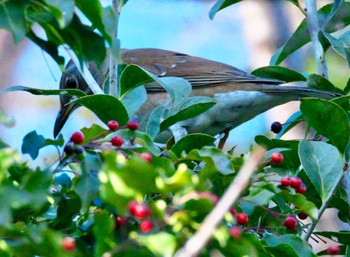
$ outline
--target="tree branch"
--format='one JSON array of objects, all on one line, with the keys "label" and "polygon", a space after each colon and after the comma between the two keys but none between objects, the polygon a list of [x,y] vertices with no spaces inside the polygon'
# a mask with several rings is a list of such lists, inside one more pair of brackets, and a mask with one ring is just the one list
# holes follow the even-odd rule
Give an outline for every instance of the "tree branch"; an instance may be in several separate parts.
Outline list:
[{"label": "tree branch", "polygon": [[118,70],[119,48],[118,30],[119,12],[119,0],[112,0],[112,4],[115,14],[114,35],[113,33],[112,44],[110,54],[110,58],[109,77],[109,94],[116,97],[118,96]]},{"label": "tree branch", "polygon": [[308,28],[311,38],[313,49],[315,60],[316,61],[317,73],[327,78],[328,78],[328,70],[326,62],[325,54],[323,50],[323,48],[320,42],[318,37],[320,30],[320,25],[319,27],[317,8],[316,4],[316,0],[305,0],[305,4],[306,8],[305,7],[307,23]]},{"label": "tree branch", "polygon": [[239,200],[239,196],[248,185],[251,177],[253,175],[261,161],[265,153],[265,150],[259,147],[252,155],[244,164],[234,180],[233,180],[228,188],[216,206],[207,217],[206,217],[201,226],[194,235],[185,244],[183,248],[179,249],[175,255],[175,257],[184,257],[197,256],[200,252],[205,246],[214,233],[216,228],[220,223],[224,217],[225,213],[227,213],[232,205],[233,205]]}]

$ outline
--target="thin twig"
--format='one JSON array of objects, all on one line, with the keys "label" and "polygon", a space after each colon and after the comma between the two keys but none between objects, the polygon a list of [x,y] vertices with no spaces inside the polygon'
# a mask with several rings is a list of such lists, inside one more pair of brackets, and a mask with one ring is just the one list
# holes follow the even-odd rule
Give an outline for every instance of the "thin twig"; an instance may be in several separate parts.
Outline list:
[{"label": "thin twig", "polygon": [[96,81],[87,67],[84,63],[81,64],[74,53],[68,46],[64,46],[64,48],[79,71],[89,87],[94,94],[103,94],[103,92],[102,90]]},{"label": "thin twig", "polygon": [[110,54],[109,78],[109,94],[116,97],[118,96],[118,70],[119,48],[118,32],[119,10],[119,0],[112,0],[112,5],[115,13],[114,34],[113,32],[112,44]]},{"label": "thin twig", "polygon": [[343,172],[338,178],[337,180],[334,184],[326,199],[324,201],[318,212],[318,220],[312,222],[312,223],[306,234],[305,234],[301,237],[306,241],[307,241],[313,232],[321,216],[322,216],[330,201],[333,197],[333,193],[334,194],[342,179],[344,175],[345,174],[350,171],[346,171],[348,172]]},{"label": "thin twig", "polygon": [[265,152],[262,148],[258,148],[246,162],[245,162],[240,171],[230,185],[214,209],[209,214],[205,219],[201,226],[194,235],[185,244],[183,248],[179,249],[175,255],[177,257],[186,257],[197,256],[205,246],[214,233],[216,228],[220,223],[233,204],[234,204],[239,200],[239,196],[248,185],[251,177],[254,173],[261,162],[263,158]]},{"label": "thin twig", "polygon": [[320,42],[318,37],[320,30],[320,25],[319,27],[317,8],[316,4],[316,0],[305,0],[305,7],[306,14],[307,24],[311,39],[313,48],[314,55],[316,63],[317,71],[318,74],[328,78],[328,70],[326,62],[325,54],[322,46]]}]

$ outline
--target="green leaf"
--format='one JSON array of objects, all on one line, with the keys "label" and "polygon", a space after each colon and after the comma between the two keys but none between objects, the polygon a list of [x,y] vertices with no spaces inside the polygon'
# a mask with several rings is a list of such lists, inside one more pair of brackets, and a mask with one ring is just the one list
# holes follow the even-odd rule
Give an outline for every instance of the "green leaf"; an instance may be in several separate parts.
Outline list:
[{"label": "green leaf", "polygon": [[340,106],[333,102],[321,99],[311,98],[303,99],[301,101],[300,109],[309,126],[313,127],[317,132],[323,135],[329,139],[334,146],[336,146],[341,153],[344,153],[349,140],[350,134],[349,125],[349,121],[346,113]]},{"label": "green leaf", "polygon": [[[145,151],[149,151],[153,153],[154,155],[158,155],[160,154],[160,150],[154,144],[152,139],[148,134],[138,130],[134,131],[127,129],[120,129],[115,132],[110,134],[106,137],[105,138],[100,140],[101,141],[111,141],[112,138],[117,135],[121,136],[124,140],[125,142],[129,141],[130,142],[134,142],[128,147],[131,149],[138,150],[141,152]],[[129,146],[123,146],[125,149]]]},{"label": "green leaf", "polygon": [[308,201],[306,197],[304,195],[300,194],[294,194],[286,190],[282,190],[280,193],[276,194],[276,195],[285,199],[288,204],[292,204],[299,210],[306,213],[313,221],[318,220],[318,210],[314,203],[310,201]]},{"label": "green leaf", "polygon": [[[110,43],[111,43],[111,39],[112,35],[107,33],[104,24],[103,13],[103,9],[101,4],[99,0],[75,0],[76,5],[92,23],[92,25],[100,31],[106,40]],[[113,21],[115,20],[114,18]]]},{"label": "green leaf", "polygon": [[320,75],[316,74],[310,74],[307,79],[307,81],[308,87],[318,89],[335,92],[342,94],[344,93],[339,89],[334,86],[331,82],[324,77]]},{"label": "green leaf", "polygon": [[80,165],[82,172],[79,178],[78,176],[75,188],[76,193],[78,194],[82,202],[82,211],[87,212],[91,204],[93,198],[97,196],[99,190],[99,186],[98,173],[102,166],[101,160],[99,156],[95,154],[86,153],[83,160]]},{"label": "green leaf", "polygon": [[172,125],[180,121],[186,120],[197,116],[202,113],[206,111],[216,104],[216,101],[209,97],[203,97],[197,96],[195,97],[191,97],[184,101],[181,105],[174,109],[170,111],[170,116],[169,116],[162,121],[160,125],[160,131],[162,131],[168,128]]},{"label": "green leaf", "polygon": [[57,139],[46,139],[42,146],[42,147],[51,145],[55,146],[59,146],[59,147],[63,146],[64,142],[64,138],[63,138],[62,134],[60,134]]},{"label": "green leaf", "polygon": [[200,149],[195,149],[190,152],[182,158],[185,160],[193,160],[203,162],[205,163],[204,170],[199,174],[206,177],[213,173],[219,172],[224,175],[228,175],[232,174],[236,171],[234,167],[235,167],[233,162],[230,156],[225,152],[217,148],[213,147],[206,146]]},{"label": "green leaf", "polygon": [[99,173],[99,177],[101,185],[100,189],[101,196],[104,200],[116,208],[121,215],[126,214],[126,207],[130,200],[134,200],[143,201],[144,195],[147,194],[151,194],[158,191],[155,182],[160,173],[164,173],[164,169],[161,164],[157,159],[165,159],[161,157],[154,157],[151,163],[144,161],[140,157],[133,155],[128,159],[125,158],[123,154],[119,153],[108,152],[103,153],[104,161],[104,165],[102,169]]},{"label": "green leaf", "polygon": [[265,66],[267,67],[262,67],[257,69],[252,72],[253,75],[263,77],[275,79],[282,80],[288,83],[290,82],[301,81],[306,81],[306,80],[305,76],[298,72],[294,70],[287,68],[279,66]]},{"label": "green leaf", "polygon": [[145,235],[139,235],[136,237],[136,241],[140,242],[141,245],[145,245],[152,253],[158,256],[165,256],[163,257],[170,256],[174,256],[175,251],[177,247],[176,237],[172,234],[164,232],[158,232],[160,233],[143,236]]},{"label": "green leaf", "polygon": [[97,117],[103,122],[107,124],[109,120],[114,120],[118,121],[120,125],[125,125],[129,119],[127,112],[122,103],[116,98],[112,96],[108,95],[90,95],[88,96],[82,97],[71,102],[72,103],[76,103],[84,106],[96,114]]},{"label": "green leaf", "polygon": [[341,156],[335,147],[326,143],[322,142],[310,142],[306,140],[302,140],[299,145],[299,156],[303,167],[306,173],[315,187],[320,196],[322,201],[326,200],[335,184],[339,179],[343,172]]},{"label": "green leaf", "polygon": [[[144,87],[142,86],[140,87],[135,88],[127,93],[121,100],[123,104],[127,110],[129,117],[133,116],[134,113],[138,111],[143,104],[144,104],[147,99],[147,93]],[[137,99],[137,101],[134,100]]]},{"label": "green leaf", "polygon": [[328,33],[324,33],[324,35],[332,46],[333,49],[341,56],[347,59],[349,68],[350,66],[350,32],[348,31],[347,31],[337,39],[333,37],[329,34]]},{"label": "green leaf", "polygon": [[33,132],[28,133],[23,139],[21,150],[23,154],[24,154],[28,153],[34,161],[35,158],[36,159],[39,153],[40,148],[42,148],[45,142],[45,138],[41,135],[38,135],[36,131],[31,131]]},{"label": "green leaf", "polygon": [[33,88],[22,86],[12,86],[1,90],[0,89],[0,94],[3,93],[18,91],[23,91],[28,92],[34,95],[65,95],[83,97],[81,96],[86,96],[86,92],[85,94],[83,91],[76,89],[65,89],[49,90],[43,89]]},{"label": "green leaf", "polygon": [[205,146],[213,145],[216,139],[214,137],[204,134],[194,133],[196,134],[191,134],[186,136],[182,138],[177,142],[175,144],[171,149],[177,156],[180,156],[182,152],[186,152],[187,153],[194,149],[200,149]]},{"label": "green leaf", "polygon": [[15,44],[17,44],[25,37],[27,24],[26,23],[25,12],[28,5],[28,1],[24,0],[19,0],[15,1],[0,1],[0,28],[3,28],[7,30],[12,34]]},{"label": "green leaf", "polygon": [[82,128],[81,131],[84,135],[84,140],[83,144],[90,142],[90,141],[96,137],[101,135],[109,131],[96,124],[93,124],[91,127],[87,128]]},{"label": "green leaf", "polygon": [[350,245],[350,231],[315,231],[314,234],[322,236],[330,239],[340,244],[349,245]]},{"label": "green leaf", "polygon": [[154,76],[150,73],[142,68],[136,65],[127,65],[122,72],[120,76],[120,98],[123,99],[123,98],[127,93],[140,86],[151,82],[154,81]]},{"label": "green leaf", "polygon": [[[189,82],[181,78],[173,77],[169,77],[159,78],[151,73],[140,67],[135,65],[128,65],[123,71],[121,75],[120,82],[120,97],[123,98],[130,91],[141,85],[149,84],[146,87],[148,92],[152,94],[156,93],[160,94],[159,89],[159,85],[164,88],[171,98],[173,106],[177,106],[185,100],[190,95],[191,91],[191,86]],[[148,84],[154,81],[157,83]]]},{"label": "green leaf", "polygon": [[82,205],[81,204],[81,200],[79,196],[73,191],[70,191],[63,195],[62,195],[58,205],[56,218],[53,220],[52,225],[54,228],[58,228],[62,229],[66,227],[70,226],[74,217],[79,213]]},{"label": "green leaf", "polygon": [[49,6],[49,8],[51,12],[55,17],[61,29],[65,27],[69,24],[73,17],[75,3],[74,5],[74,0],[46,0],[46,2]]},{"label": "green leaf", "polygon": [[[270,65],[277,65],[281,63],[285,58],[309,42],[310,42],[310,35],[308,30],[307,25],[306,19],[304,19],[299,26],[287,43],[278,50],[271,59]],[[332,6],[334,5],[331,4],[323,6],[318,12],[318,17],[321,27],[326,24],[325,32],[333,32],[341,29],[345,27],[350,24],[350,15],[349,17],[350,9],[350,3],[346,2],[342,4],[340,9],[339,9],[328,23],[327,17],[333,12]]]},{"label": "green leaf", "polygon": [[161,119],[166,109],[167,108],[163,106],[159,106],[153,110],[149,117],[149,119],[146,126],[146,133],[147,133],[154,139],[160,131],[160,127]]},{"label": "green leaf", "polygon": [[301,256],[306,257],[317,257],[312,251],[311,247],[304,241],[299,237],[295,235],[289,234],[284,235],[280,236],[268,234],[263,237],[263,241],[266,243],[267,247],[264,248],[275,256],[293,257],[297,257]]},{"label": "green leaf", "polygon": [[211,9],[209,13],[209,16],[211,20],[213,19],[216,14],[216,13],[225,8],[229,6],[237,3],[243,0],[218,0]]},{"label": "green leaf", "polygon": [[298,169],[300,165],[298,153],[297,151],[298,147],[299,141],[295,140],[290,140],[270,139],[261,135],[259,135],[255,137],[255,139],[256,143],[264,147],[268,150],[269,150],[268,154],[265,156],[268,158],[271,156],[272,152],[278,151],[283,152],[284,157],[284,161],[280,164],[277,167],[282,168],[286,167],[294,171],[298,170]]},{"label": "green leaf", "polygon": [[94,244],[94,256],[103,256],[103,254],[107,252],[116,247],[115,237],[114,232],[114,221],[111,217],[110,213],[109,213],[105,211],[97,212],[94,216],[94,222],[92,231],[95,239],[97,240]]}]

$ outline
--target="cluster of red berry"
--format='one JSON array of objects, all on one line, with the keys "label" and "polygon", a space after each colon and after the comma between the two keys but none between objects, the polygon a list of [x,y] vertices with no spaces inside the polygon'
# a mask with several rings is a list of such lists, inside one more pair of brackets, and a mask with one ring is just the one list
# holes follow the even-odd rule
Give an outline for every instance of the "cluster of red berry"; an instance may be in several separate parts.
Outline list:
[{"label": "cluster of red berry", "polygon": [[288,187],[289,186],[293,188],[296,192],[301,194],[305,194],[307,190],[305,185],[300,178],[296,177],[292,177],[286,176],[282,178],[280,182],[282,186]]},{"label": "cluster of red berry", "polygon": [[144,203],[140,203],[134,200],[135,201],[131,201],[128,205],[128,210],[131,215],[136,218],[141,220],[140,224],[140,228],[141,232],[146,233],[147,233],[153,230],[154,226],[153,222],[149,219],[149,217],[152,213],[152,211],[148,204]]}]

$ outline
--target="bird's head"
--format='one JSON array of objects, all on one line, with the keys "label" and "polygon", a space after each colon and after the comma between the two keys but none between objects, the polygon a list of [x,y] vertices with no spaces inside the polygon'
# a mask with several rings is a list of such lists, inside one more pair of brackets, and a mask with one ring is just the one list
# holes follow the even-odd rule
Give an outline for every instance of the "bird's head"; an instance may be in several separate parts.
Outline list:
[{"label": "bird's head", "polygon": [[[60,81],[60,89],[78,89],[88,94],[92,94],[91,90],[83,78],[81,74],[78,69],[73,62],[74,61],[69,61],[66,67],[65,66],[65,71],[62,75]],[[60,95],[60,109],[55,121],[54,130],[54,137],[58,137],[57,136],[63,127],[67,120],[69,116],[73,111],[79,107],[79,105],[74,103],[70,103],[74,96],[64,95]],[[94,77],[97,82],[100,86],[103,84],[101,73],[98,71],[97,66],[93,63],[89,63],[87,66],[91,73]]]}]

